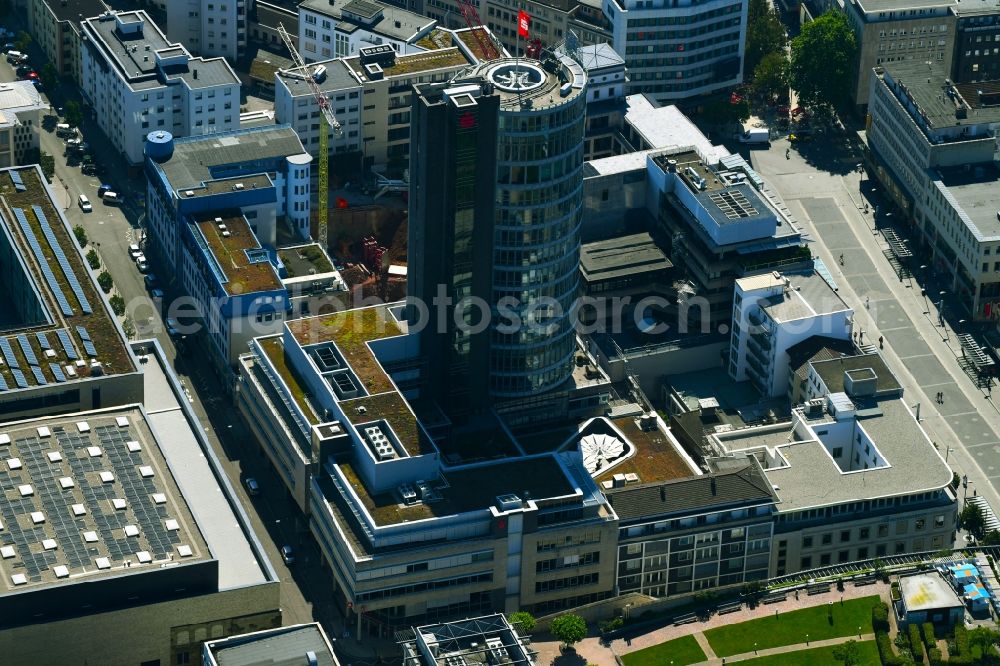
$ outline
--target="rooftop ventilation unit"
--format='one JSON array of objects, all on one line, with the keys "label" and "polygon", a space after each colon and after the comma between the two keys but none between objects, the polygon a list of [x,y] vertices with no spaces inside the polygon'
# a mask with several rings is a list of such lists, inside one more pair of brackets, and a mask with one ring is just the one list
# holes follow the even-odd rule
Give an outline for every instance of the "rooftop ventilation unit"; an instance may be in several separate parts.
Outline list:
[{"label": "rooftop ventilation unit", "polygon": [[523,506],[521,500],[516,494],[511,493],[498,496],[496,499],[498,507],[503,511],[509,511],[519,509]]},{"label": "rooftop ventilation unit", "polygon": [[411,484],[402,484],[399,488],[399,492],[405,505],[411,505],[417,503],[417,493]]},{"label": "rooftop ventilation unit", "polygon": [[228,238],[232,235],[230,231],[226,230],[221,232],[221,236],[224,238]]},{"label": "rooftop ventilation unit", "polygon": [[223,218],[221,217],[215,217],[214,220],[216,224],[222,224],[223,222]]},{"label": "rooftop ventilation unit", "polygon": [[218,226],[218,230],[223,232],[227,231],[227,225],[223,223],[219,223]]},{"label": "rooftop ventilation unit", "polygon": [[497,665],[505,663],[508,659],[508,654],[506,648],[504,648],[502,639],[498,637],[493,637],[486,640],[487,655],[488,663],[492,665]]},{"label": "rooftop ventilation unit", "polygon": [[236,183],[233,187],[234,190],[243,190],[244,188],[244,184],[242,183]]},{"label": "rooftop ventilation unit", "polygon": [[187,197],[193,197],[195,193],[194,192],[193,190],[185,190],[184,192],[184,196]]},{"label": "rooftop ventilation unit", "polygon": [[368,78],[373,81],[383,80],[384,76],[384,69],[377,63],[368,63],[363,66]]}]

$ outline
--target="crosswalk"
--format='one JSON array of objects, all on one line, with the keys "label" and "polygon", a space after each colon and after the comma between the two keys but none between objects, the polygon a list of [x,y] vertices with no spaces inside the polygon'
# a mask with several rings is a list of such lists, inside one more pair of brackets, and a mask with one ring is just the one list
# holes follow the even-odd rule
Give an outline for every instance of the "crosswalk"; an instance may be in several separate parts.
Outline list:
[{"label": "crosswalk", "polygon": [[981,496],[976,495],[967,499],[968,503],[977,506],[981,511],[985,520],[986,531],[987,533],[993,530],[1000,530],[1000,522],[992,508],[986,499]]}]

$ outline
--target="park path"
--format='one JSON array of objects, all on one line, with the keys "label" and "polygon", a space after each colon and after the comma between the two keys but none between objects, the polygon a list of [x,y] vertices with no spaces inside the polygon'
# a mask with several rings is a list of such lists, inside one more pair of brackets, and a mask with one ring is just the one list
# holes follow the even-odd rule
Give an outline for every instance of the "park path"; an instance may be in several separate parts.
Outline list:
[{"label": "park path", "polygon": [[[853,636],[841,637],[798,644],[778,647],[734,655],[724,658],[715,657],[714,653],[710,655],[705,651],[709,659],[699,663],[711,666],[716,666],[724,664],[730,664],[762,657],[802,651],[808,649],[825,647],[838,645],[853,640],[861,642],[874,640],[874,634],[862,634],[858,639]],[[702,645],[704,651],[706,645]]]},{"label": "park path", "polygon": [[710,662],[717,659],[717,657],[707,638],[701,630],[693,634],[693,636]]}]

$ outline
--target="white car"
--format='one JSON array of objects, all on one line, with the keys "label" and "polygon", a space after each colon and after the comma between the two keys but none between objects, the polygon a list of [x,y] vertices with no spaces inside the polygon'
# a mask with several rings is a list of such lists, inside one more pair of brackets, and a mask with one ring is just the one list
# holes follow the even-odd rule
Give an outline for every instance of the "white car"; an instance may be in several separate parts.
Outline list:
[{"label": "white car", "polygon": [[79,206],[83,212],[88,213],[92,212],[93,208],[91,203],[86,195],[80,194],[78,200]]},{"label": "white car", "polygon": [[128,247],[129,256],[135,261],[139,256],[143,254],[138,245],[136,244],[130,244]]},{"label": "white car", "polygon": [[112,191],[106,191],[103,196],[103,201],[107,204],[113,204],[120,203],[121,199],[117,193]]}]

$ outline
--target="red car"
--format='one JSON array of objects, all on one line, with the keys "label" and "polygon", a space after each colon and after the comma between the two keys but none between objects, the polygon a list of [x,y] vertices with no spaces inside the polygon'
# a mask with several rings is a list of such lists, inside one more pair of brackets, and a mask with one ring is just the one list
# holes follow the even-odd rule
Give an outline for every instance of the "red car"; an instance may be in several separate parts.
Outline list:
[{"label": "red car", "polygon": [[793,117],[797,116],[801,114],[805,113],[805,109],[799,106],[791,110],[791,113]]},{"label": "red car", "polygon": [[27,75],[27,78],[31,80],[35,80],[39,78],[39,77],[38,73],[34,71],[30,71]]}]

